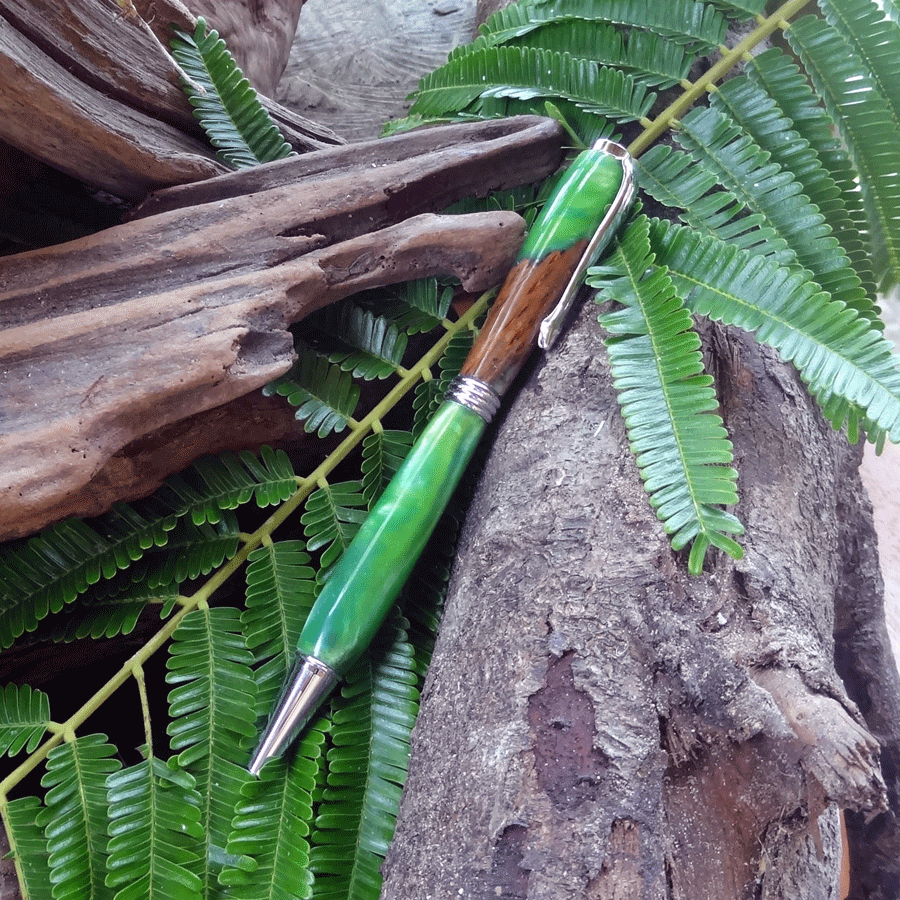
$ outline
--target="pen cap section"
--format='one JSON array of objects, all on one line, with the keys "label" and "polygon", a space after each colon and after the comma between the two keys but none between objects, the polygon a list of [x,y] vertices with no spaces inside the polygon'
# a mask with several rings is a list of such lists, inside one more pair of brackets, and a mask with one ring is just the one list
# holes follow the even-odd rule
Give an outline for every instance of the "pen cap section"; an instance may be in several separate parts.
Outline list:
[{"label": "pen cap section", "polygon": [[582,152],[563,175],[559,186],[546,203],[531,229],[517,259],[540,260],[553,251],[563,251],[582,241],[591,240],[617,196],[624,174],[622,161],[618,154],[614,155],[604,148],[622,149],[608,141]]},{"label": "pen cap section", "polygon": [[304,626],[298,644],[298,652],[316,658],[341,675],[355,662],[371,641],[395,601],[458,484],[487,424],[475,411],[454,402],[445,402],[430,422],[331,573]]}]

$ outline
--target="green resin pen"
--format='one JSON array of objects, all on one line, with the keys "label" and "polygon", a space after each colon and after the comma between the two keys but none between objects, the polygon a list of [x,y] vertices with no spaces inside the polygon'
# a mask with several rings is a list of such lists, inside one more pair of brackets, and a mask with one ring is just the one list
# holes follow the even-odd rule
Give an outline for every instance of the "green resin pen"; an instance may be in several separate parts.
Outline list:
[{"label": "green resin pen", "polygon": [[501,399],[535,346],[549,349],[562,325],[588,267],[593,265],[629,210],[635,191],[632,161],[624,147],[602,139],[576,157],[537,218],[457,379],[451,384],[444,401],[342,555],[312,609],[299,638],[296,661],[248,768],[256,776],[268,760],[283,753],[340,679],[367,648],[396,599],[451,497],[484,431],[499,408]]}]

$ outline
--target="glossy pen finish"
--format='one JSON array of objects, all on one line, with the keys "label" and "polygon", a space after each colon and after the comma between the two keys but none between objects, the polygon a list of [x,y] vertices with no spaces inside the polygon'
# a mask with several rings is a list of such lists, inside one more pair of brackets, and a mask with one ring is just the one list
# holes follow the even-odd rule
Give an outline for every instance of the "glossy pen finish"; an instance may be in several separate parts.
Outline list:
[{"label": "glossy pen finish", "polygon": [[458,379],[332,571],[301,632],[296,663],[249,767],[256,775],[269,758],[280,755],[334,685],[366,649],[391,608],[445,508],[501,398],[535,346],[550,313],[555,331],[565,311],[556,305],[569,303],[588,265],[592,264],[630,203],[633,192],[630,162],[623,148],[605,140],[579,155],[567,171],[536,221],[488,316]]}]

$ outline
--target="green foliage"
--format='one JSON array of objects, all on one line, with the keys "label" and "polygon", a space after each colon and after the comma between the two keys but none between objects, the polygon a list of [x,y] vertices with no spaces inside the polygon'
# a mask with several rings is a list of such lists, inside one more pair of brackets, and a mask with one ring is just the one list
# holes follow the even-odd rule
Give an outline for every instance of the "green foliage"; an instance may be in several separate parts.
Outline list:
[{"label": "green foliage", "polygon": [[23,751],[32,752],[38,745],[50,723],[49,697],[44,693],[33,689],[27,685],[20,686],[9,684],[0,690],[0,755],[14,756]]},{"label": "green foliage", "polygon": [[333,432],[340,432],[347,428],[359,400],[359,388],[353,381],[352,376],[310,347],[300,346],[298,350],[299,360],[288,373],[270,384],[264,390],[264,394],[284,396],[292,406],[297,406],[296,418],[304,423],[304,431],[324,437]]},{"label": "green foliage", "polygon": [[[64,723],[51,722],[47,696],[23,686],[0,692],[0,747],[18,766],[0,785],[0,807],[27,897],[205,898],[378,898],[380,865],[393,830],[421,683],[437,629],[458,523],[444,520],[404,592],[403,606],[324,714],[307,728],[290,760],[273,760],[255,781],[242,768],[283,679],[316,592],[464,362],[486,299],[461,317],[450,307],[453,289],[432,279],[355,299],[303,327],[296,367],[266,391],[289,399],[307,430],[329,440],[307,477],[298,478],[284,451],[228,454],[198,462],[150,497],[87,522],[67,522],[0,549],[0,644],[48,634],[55,639],[124,634],[159,612],[159,631],[125,663],[113,683],[137,685],[146,740],[142,761],[119,769],[118,758],[134,760],[134,746],[116,748],[102,735],[83,734],[84,723],[113,694],[100,691]],[[820,0],[823,16],[797,20],[793,8],[774,17],[796,56],[774,49],[754,57],[726,52],[716,78],[740,65],[743,71],[717,85],[687,85],[688,72],[711,71],[704,55],[724,43],[728,20],[761,15],[762,1],[524,0],[490,17],[474,42],[453,52],[446,66],[424,79],[405,126],[434,119],[466,119],[532,112],[558,117],[578,144],[618,133],[634,138],[640,186],[655,218],[637,216],[590,278],[610,307],[601,315],[629,437],[651,502],[691,571],[699,571],[711,547],[739,555],[736,474],[711,379],[704,373],[693,318],[706,317],[746,329],[794,363],[831,424],[874,441],[900,438],[900,375],[882,335],[874,289],[898,284],[900,133],[897,86],[900,34],[894,2],[881,13],[869,0]],[[183,43],[199,69],[180,61],[197,85],[210,130],[250,137],[242,121],[268,129],[246,103],[246,91],[206,27]],[[518,190],[478,201],[479,208],[516,208],[531,218],[547,193]],[[43,764],[45,796],[7,799],[28,773]],[[168,654],[168,691],[145,676],[143,665],[158,651]],[[410,363],[411,336],[434,329],[431,347]],[[222,589],[241,570],[247,582],[244,602]],[[276,157],[286,147],[268,130]],[[751,22],[750,45],[765,34]],[[252,161],[236,149],[235,165]]]},{"label": "green foliage", "polygon": [[414,652],[407,639],[406,622],[399,616],[380,633],[388,648],[380,654],[378,647],[348,673],[333,712],[327,781],[322,797],[322,810],[316,817],[309,865],[315,876],[312,896],[318,900],[378,898],[381,885],[380,866],[391,842],[409,757],[409,736],[419,707]]},{"label": "green foliage", "polygon": [[694,541],[689,568],[698,574],[708,546],[716,546],[739,557],[741,548],[726,534],[744,531],[738,520],[717,507],[737,503],[736,472],[732,467],[732,448],[720,416],[715,411],[718,404],[710,376],[703,373],[699,338],[692,328],[691,318],[664,268],[653,265],[647,221],[641,217],[619,243],[610,267],[615,276],[598,282],[623,308],[600,317],[612,337],[607,342],[614,381],[633,450],[652,504],[677,550]]},{"label": "green foliage", "polygon": [[235,62],[222,39],[214,29],[208,30],[206,21],[200,16],[193,36],[179,30],[171,43],[173,56],[191,80],[182,83],[199,121],[222,160],[236,168],[250,166],[295,154],[261,104],[257,95]]}]

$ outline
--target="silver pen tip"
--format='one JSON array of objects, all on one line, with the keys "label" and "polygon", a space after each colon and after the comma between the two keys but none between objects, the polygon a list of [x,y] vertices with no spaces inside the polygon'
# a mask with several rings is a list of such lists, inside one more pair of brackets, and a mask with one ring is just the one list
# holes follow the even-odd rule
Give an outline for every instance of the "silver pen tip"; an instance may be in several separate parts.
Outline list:
[{"label": "silver pen tip", "polygon": [[282,693],[250,762],[247,768],[252,775],[258,776],[264,765],[271,759],[281,755],[294,740],[338,681],[338,675],[327,665],[311,657],[299,656],[296,661],[287,679]]}]

